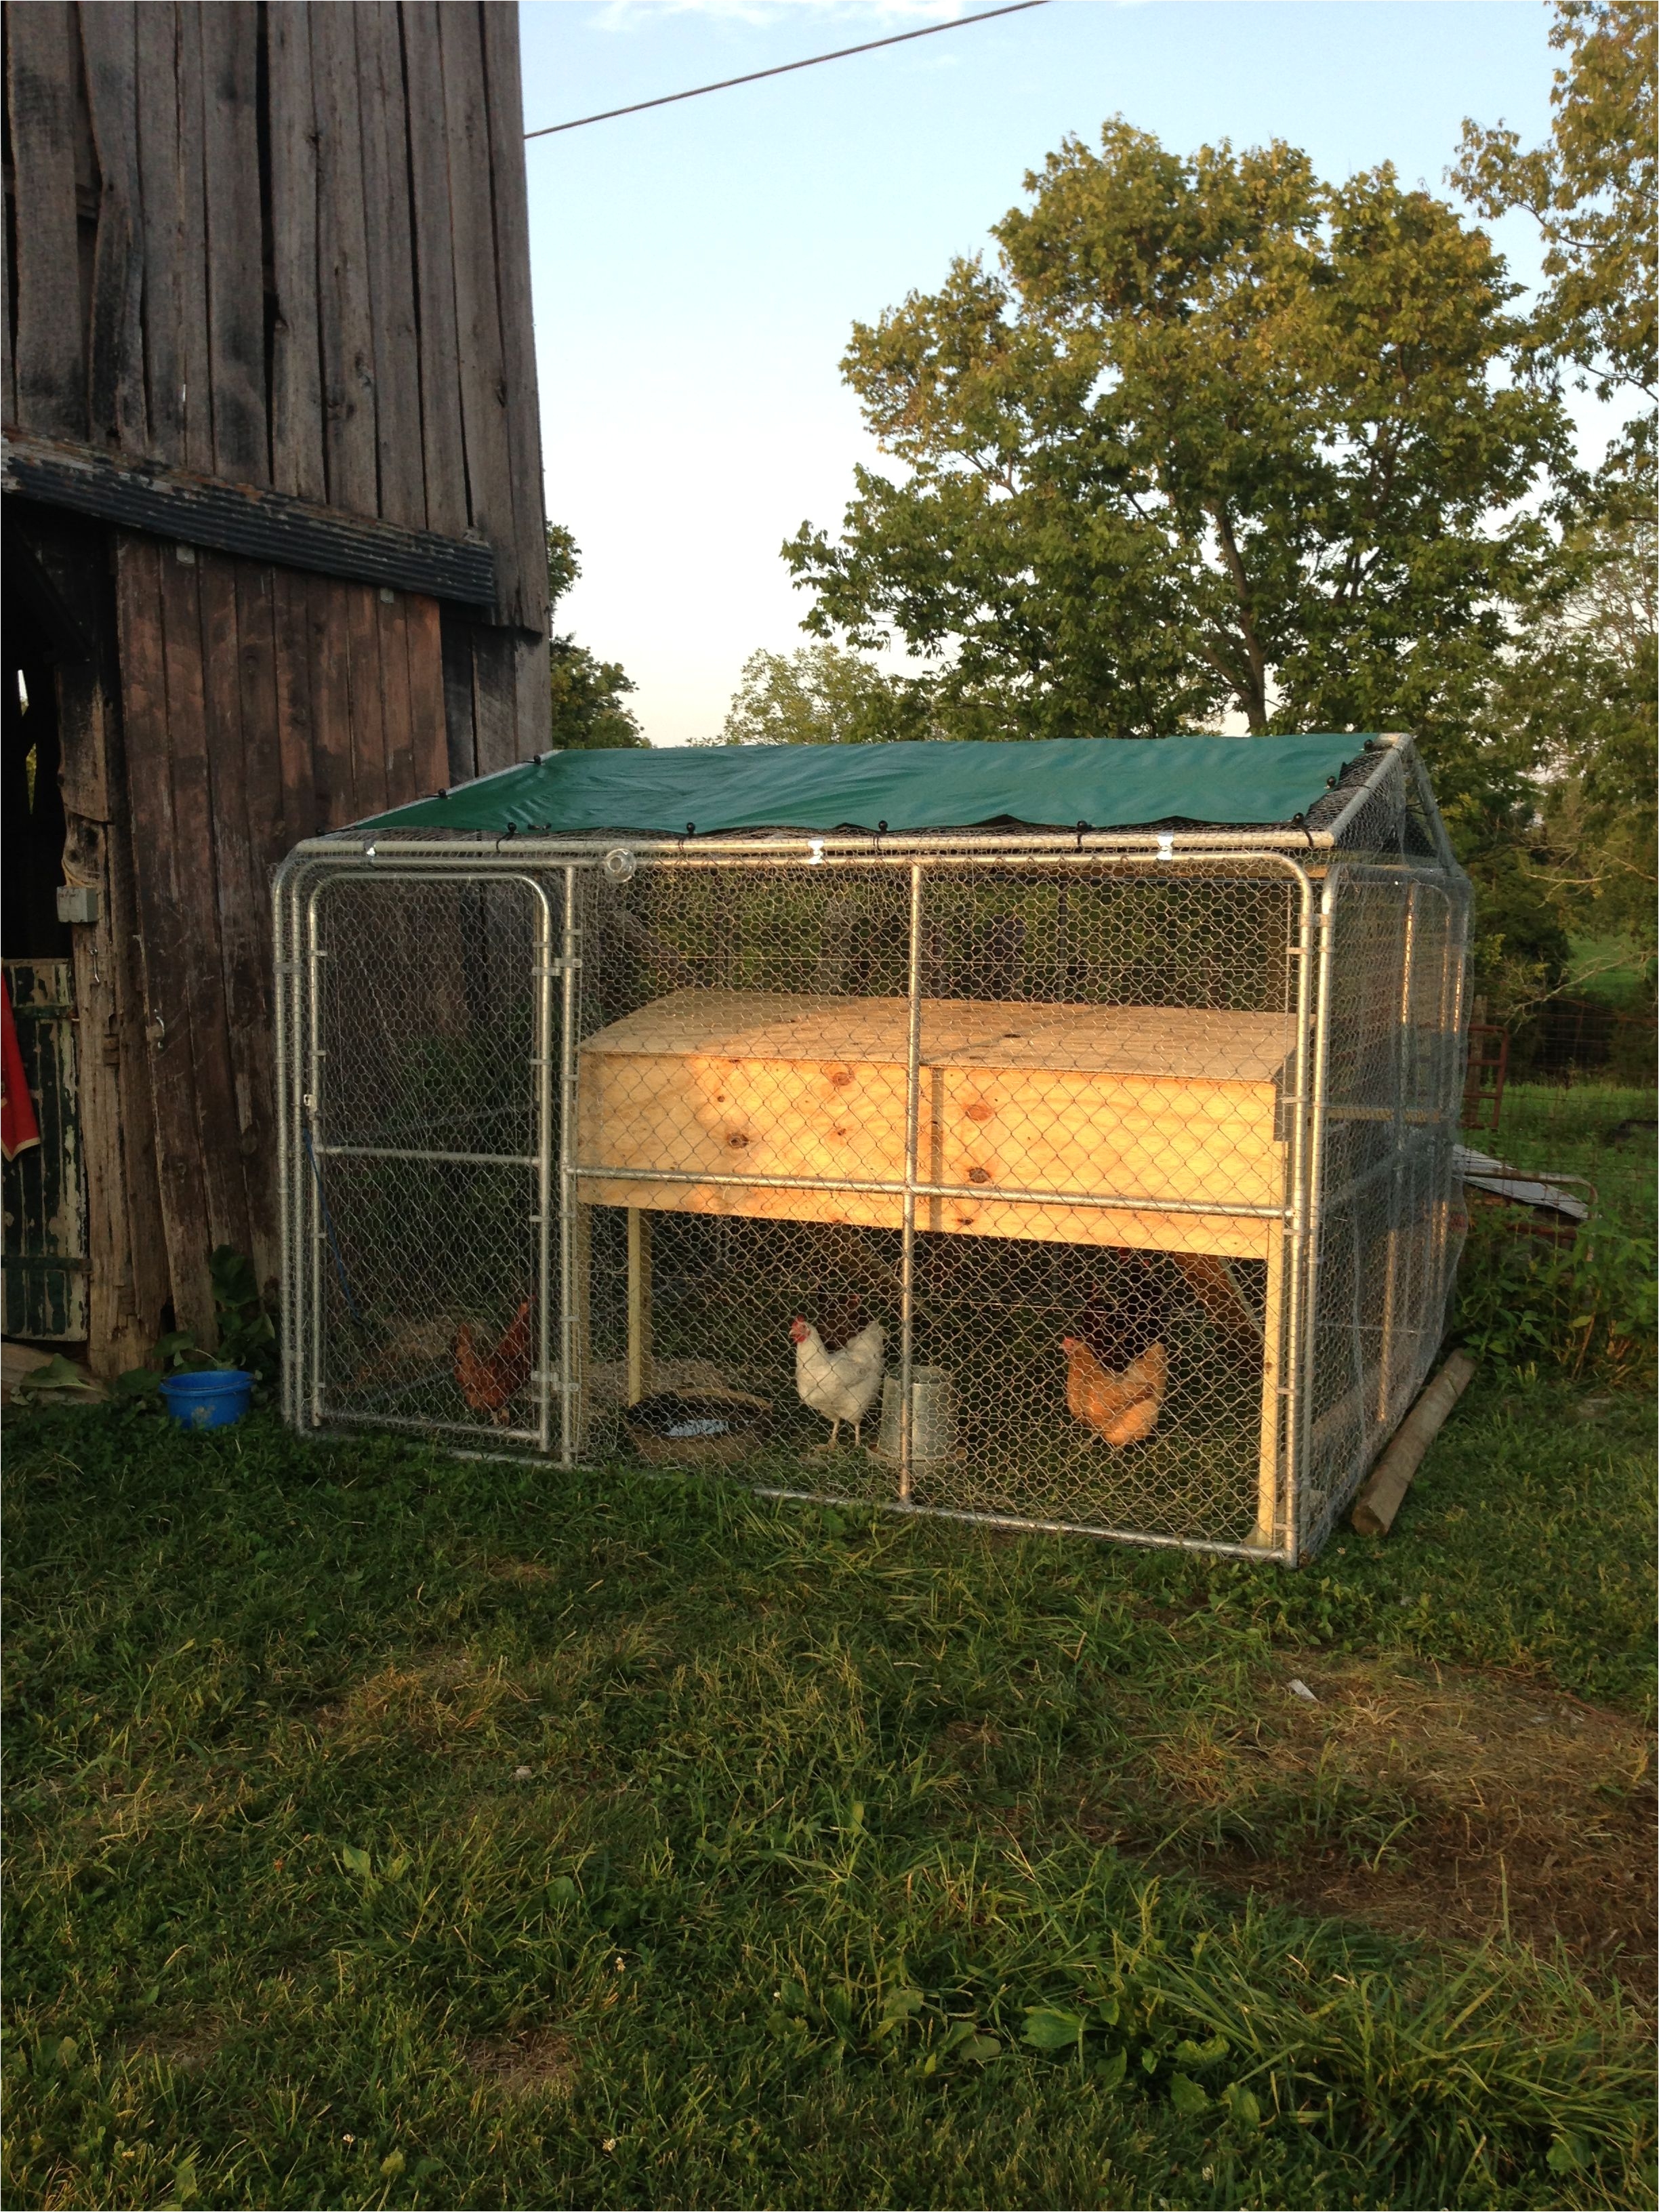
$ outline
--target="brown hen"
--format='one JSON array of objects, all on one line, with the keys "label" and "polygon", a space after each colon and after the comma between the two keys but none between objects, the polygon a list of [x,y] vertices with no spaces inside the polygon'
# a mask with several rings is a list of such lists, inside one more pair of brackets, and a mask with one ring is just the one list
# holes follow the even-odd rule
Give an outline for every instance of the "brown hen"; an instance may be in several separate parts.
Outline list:
[{"label": "brown hen", "polygon": [[1067,1364],[1067,1405],[1073,1417],[1116,1449],[1145,1440],[1156,1426],[1168,1380],[1168,1354],[1161,1340],[1153,1343],[1118,1371],[1105,1365],[1080,1338],[1067,1336],[1061,1340]]},{"label": "brown hen", "polygon": [[532,1301],[526,1299],[492,1352],[481,1355],[477,1349],[471,1325],[463,1322],[457,1331],[453,1349],[453,1374],[470,1408],[489,1413],[497,1426],[506,1425],[509,1402],[528,1382],[533,1362],[531,1322]]}]

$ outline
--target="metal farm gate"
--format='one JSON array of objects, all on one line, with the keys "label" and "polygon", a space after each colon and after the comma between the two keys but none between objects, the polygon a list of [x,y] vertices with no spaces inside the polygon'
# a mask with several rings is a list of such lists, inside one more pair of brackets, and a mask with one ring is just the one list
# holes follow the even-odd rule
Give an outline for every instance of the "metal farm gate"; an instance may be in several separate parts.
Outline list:
[{"label": "metal farm gate", "polygon": [[1429,1369],[1462,1235],[1452,1153],[1462,1080],[1466,896],[1414,757],[1404,744],[1364,757],[1298,836],[1210,832],[447,839],[359,832],[300,848],[278,883],[285,1411],[298,1426],[398,1428],[550,1459],[729,1468],[759,1489],[1295,1562],[1315,1553]]},{"label": "metal farm gate", "polygon": [[[554,1355],[559,1297],[557,1179],[562,920],[537,877],[392,867],[376,872],[314,873],[290,915],[279,915],[280,1076],[300,1110],[284,1117],[279,1182],[289,1263],[283,1351],[288,1412],[305,1425],[355,1425],[489,1437],[546,1453],[562,1448],[560,1370]],[[453,1371],[458,1329],[488,1330],[503,1304],[523,1318],[520,1386],[496,1405],[458,1402]]]}]

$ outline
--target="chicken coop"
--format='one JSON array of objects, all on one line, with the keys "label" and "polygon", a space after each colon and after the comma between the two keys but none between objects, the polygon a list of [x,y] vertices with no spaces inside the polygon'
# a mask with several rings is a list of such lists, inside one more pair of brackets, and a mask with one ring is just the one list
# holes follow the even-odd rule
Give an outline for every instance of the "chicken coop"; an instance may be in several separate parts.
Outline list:
[{"label": "chicken coop", "polygon": [[568,1465],[631,1460],[797,1495],[1296,1563],[1313,1556],[1419,1388],[1439,1346],[1464,1226],[1453,1154],[1463,1073],[1468,893],[1410,739],[1349,735],[550,754],[297,847],[276,883],[285,1413],[301,1429],[389,1429]]}]

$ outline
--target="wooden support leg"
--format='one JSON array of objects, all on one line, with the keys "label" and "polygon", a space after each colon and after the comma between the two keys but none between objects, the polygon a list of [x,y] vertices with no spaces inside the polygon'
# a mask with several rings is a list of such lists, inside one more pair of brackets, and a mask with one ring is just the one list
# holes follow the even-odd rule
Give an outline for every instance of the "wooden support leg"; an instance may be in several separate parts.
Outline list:
[{"label": "wooden support leg", "polygon": [[579,1464],[586,1452],[590,1402],[586,1380],[591,1364],[590,1321],[591,1307],[591,1247],[592,1207],[578,1203],[574,1212],[573,1288],[573,1325],[569,1334],[571,1372],[562,1378],[572,1401],[571,1424],[572,1453]]},{"label": "wooden support leg", "polygon": [[627,1336],[627,1404],[634,1407],[649,1394],[652,1388],[651,1225],[649,1212],[641,1208],[627,1209],[628,1332]]},{"label": "wooden support leg", "polygon": [[1261,1386],[1256,1520],[1247,1543],[1267,1550],[1275,1547],[1281,1428],[1279,1391],[1281,1374],[1284,1235],[1276,1230],[1268,1238],[1261,1373]]}]

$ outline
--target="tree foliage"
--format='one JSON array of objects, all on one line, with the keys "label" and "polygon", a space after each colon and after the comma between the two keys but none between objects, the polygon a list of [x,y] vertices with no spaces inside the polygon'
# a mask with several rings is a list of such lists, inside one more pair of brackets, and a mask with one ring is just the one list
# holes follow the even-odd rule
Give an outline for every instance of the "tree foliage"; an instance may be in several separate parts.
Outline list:
[{"label": "tree foliage", "polygon": [[1549,144],[1524,150],[1515,131],[1466,121],[1455,182],[1489,216],[1523,207],[1537,219],[1544,241],[1547,287],[1527,337],[1526,350],[1539,365],[1574,364],[1589,376],[1604,401],[1623,393],[1644,404],[1610,457],[1613,482],[1632,477],[1650,493],[1654,463],[1654,408],[1659,402],[1659,339],[1656,331],[1656,263],[1659,258],[1659,118],[1656,117],[1656,15],[1652,0],[1556,0],[1551,43],[1567,60],[1554,74]]},{"label": "tree foliage", "polygon": [[897,475],[861,469],[838,542],[805,525],[784,555],[817,602],[806,626],[866,647],[896,635],[936,664],[936,714],[957,734],[1147,736],[1239,711],[1250,729],[1413,727],[1429,738],[1467,722],[1470,685],[1503,641],[1504,603],[1540,586],[1550,540],[1542,520],[1516,502],[1566,453],[1565,420],[1547,387],[1498,383],[1491,372],[1519,337],[1503,260],[1441,200],[1401,186],[1389,167],[1330,185],[1286,144],[1237,153],[1224,143],[1183,160],[1119,119],[1105,125],[1097,153],[1073,138],[1025,180],[1031,203],[996,226],[999,260],[957,259],[937,294],[913,294],[873,326],[856,325],[842,368]]},{"label": "tree foliage", "polygon": [[787,654],[761,649],[748,657],[719,737],[702,742],[731,746],[865,743],[934,733],[922,724],[927,711],[902,680],[885,674],[864,657],[826,643],[805,646]]},{"label": "tree foliage", "polygon": [[[619,663],[601,661],[568,634],[550,636],[550,747],[562,750],[647,747],[648,742],[624,696],[636,688]],[[550,623],[558,604],[580,575],[580,554],[570,530],[550,523],[546,529]]]}]

